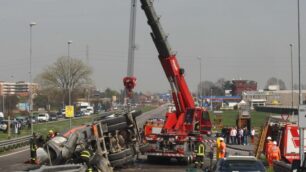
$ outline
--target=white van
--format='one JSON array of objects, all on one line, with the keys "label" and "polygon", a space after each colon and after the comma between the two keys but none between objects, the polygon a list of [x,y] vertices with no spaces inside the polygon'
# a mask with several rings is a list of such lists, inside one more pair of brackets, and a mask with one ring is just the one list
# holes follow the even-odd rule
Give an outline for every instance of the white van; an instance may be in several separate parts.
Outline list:
[{"label": "white van", "polygon": [[49,114],[47,113],[40,113],[37,118],[38,121],[41,122],[48,122],[49,120]]}]

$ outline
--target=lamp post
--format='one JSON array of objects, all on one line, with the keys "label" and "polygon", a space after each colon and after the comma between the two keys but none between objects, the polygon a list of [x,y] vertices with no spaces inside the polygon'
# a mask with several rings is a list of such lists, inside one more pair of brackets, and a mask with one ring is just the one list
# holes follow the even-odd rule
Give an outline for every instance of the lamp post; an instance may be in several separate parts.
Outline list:
[{"label": "lamp post", "polygon": [[36,22],[32,22],[29,24],[30,28],[30,59],[29,64],[30,62],[29,67],[30,67],[29,72],[29,109],[30,117],[31,119],[30,118],[31,128],[31,135],[33,135],[33,131],[32,114],[32,89],[31,85],[32,81],[32,27],[36,25]]},{"label": "lamp post", "polygon": [[[298,72],[299,91],[299,105],[301,105],[303,104],[301,88],[301,70],[300,47],[300,0],[297,0],[297,13],[298,17],[297,21],[298,29],[298,70],[299,74]],[[300,145],[299,149],[300,159],[300,163],[301,167],[303,165],[304,157],[304,128],[300,127],[299,130],[299,136]],[[299,118],[298,120],[300,120]]]},{"label": "lamp post", "polygon": [[68,84],[68,89],[69,101],[69,105],[71,105],[71,66],[70,51],[70,46],[72,43],[71,39],[70,41],[67,42],[68,48],[68,57],[69,69]]},{"label": "lamp post", "polygon": [[212,97],[213,89],[212,88],[210,89],[211,93],[211,111],[213,111],[213,101]]},{"label": "lamp post", "polygon": [[[290,48],[291,63],[291,107],[293,110],[293,44],[289,44]],[[293,112],[292,110],[292,114],[293,116]]]},{"label": "lamp post", "polygon": [[[72,43],[71,39],[70,41],[67,42],[68,48],[68,57],[69,69],[68,84],[68,92],[69,106],[71,106],[71,83],[72,85],[71,80],[71,65],[70,50],[70,46]],[[72,124],[72,120],[71,118],[73,117],[70,117],[69,124],[71,130]]]},{"label": "lamp post", "polygon": [[203,105],[202,90],[201,84],[202,86],[201,81],[202,83],[202,58],[200,57],[196,58],[198,59],[200,63],[199,62],[200,68],[200,78],[199,91],[200,105],[201,108]]}]

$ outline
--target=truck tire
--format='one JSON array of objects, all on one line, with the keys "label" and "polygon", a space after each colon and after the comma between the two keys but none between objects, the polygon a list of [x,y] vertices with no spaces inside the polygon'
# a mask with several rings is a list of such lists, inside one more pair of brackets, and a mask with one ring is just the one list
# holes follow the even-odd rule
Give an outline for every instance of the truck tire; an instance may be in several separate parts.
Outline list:
[{"label": "truck tire", "polygon": [[112,161],[110,161],[111,165],[114,167],[120,167],[128,163],[133,161],[134,160],[134,156],[132,155],[130,155],[124,158]]},{"label": "truck tire", "polygon": [[116,153],[109,154],[108,157],[109,161],[112,161],[124,158],[130,155],[133,155],[133,151],[129,148],[127,149],[126,149],[120,152]]},{"label": "truck tire", "polygon": [[118,123],[113,125],[108,126],[108,132],[111,132],[117,130],[122,130],[128,127],[127,123],[125,122],[120,122],[122,123]]}]

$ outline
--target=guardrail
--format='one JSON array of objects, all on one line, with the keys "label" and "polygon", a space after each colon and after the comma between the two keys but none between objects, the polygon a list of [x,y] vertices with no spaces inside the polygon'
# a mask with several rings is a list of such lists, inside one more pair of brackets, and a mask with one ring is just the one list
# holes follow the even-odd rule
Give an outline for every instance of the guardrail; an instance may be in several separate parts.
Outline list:
[{"label": "guardrail", "polygon": [[31,137],[31,135],[27,135],[29,136],[25,136],[14,139],[12,139],[4,141],[0,141],[0,152],[2,152],[17,148],[29,144],[29,141]]}]

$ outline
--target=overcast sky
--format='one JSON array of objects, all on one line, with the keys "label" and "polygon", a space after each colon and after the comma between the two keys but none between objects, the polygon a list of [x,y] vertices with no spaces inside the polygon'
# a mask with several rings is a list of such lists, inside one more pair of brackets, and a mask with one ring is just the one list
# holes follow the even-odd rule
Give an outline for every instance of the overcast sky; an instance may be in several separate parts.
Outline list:
[{"label": "overcast sky", "polygon": [[[294,43],[294,82],[298,83],[297,57],[297,0],[155,0],[154,2],[157,13],[161,16],[161,22],[166,33],[169,33],[169,40],[172,47],[176,52],[181,67],[185,68],[185,76],[191,91],[195,91],[200,79],[200,65],[197,57],[202,57],[202,80],[209,80],[214,82],[220,78],[230,79],[248,79],[257,81],[260,89],[264,87],[268,78],[274,76],[285,81],[288,89],[290,86],[290,43]],[[93,78],[97,88],[104,90],[107,86],[118,90],[123,88],[122,78],[126,75],[130,12],[130,0],[0,0],[0,80],[9,81],[29,80],[29,54],[30,30],[29,23],[34,21],[38,24],[33,27],[33,60],[32,64],[33,78],[47,66],[55,62],[58,57],[67,55],[67,41],[72,40],[70,56],[86,60],[86,45],[89,45],[89,62],[94,70]],[[135,55],[135,75],[137,79],[137,91],[159,92],[169,90],[169,86],[157,57],[157,52],[149,35],[150,29],[138,1],[136,40],[137,48]],[[301,44],[302,78],[306,77],[306,49],[306,2],[301,0]]]}]

